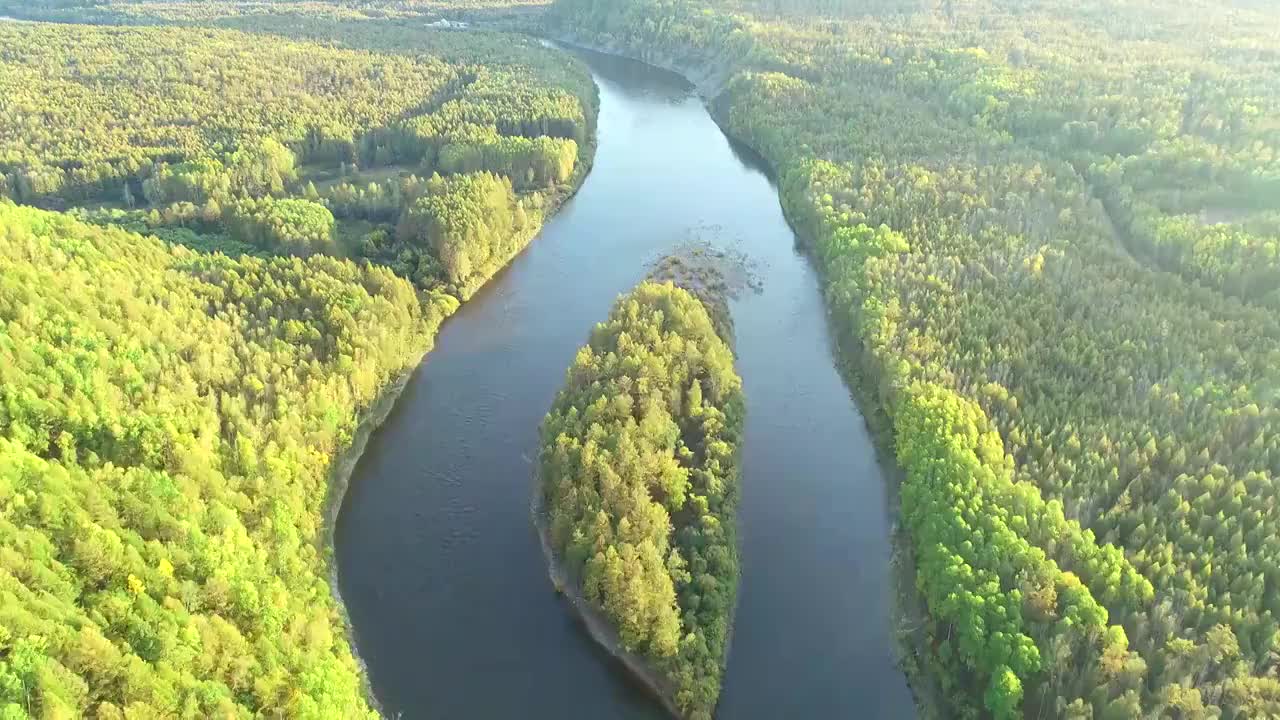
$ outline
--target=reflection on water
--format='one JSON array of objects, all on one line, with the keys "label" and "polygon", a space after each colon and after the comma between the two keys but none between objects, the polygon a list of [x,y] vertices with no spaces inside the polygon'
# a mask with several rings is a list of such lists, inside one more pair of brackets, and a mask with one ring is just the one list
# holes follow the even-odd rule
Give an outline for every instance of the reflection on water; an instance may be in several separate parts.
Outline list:
[{"label": "reflection on water", "polygon": [[719,714],[723,718],[912,717],[914,710],[902,676],[892,665],[888,616],[888,529],[882,480],[867,433],[833,366],[818,285],[782,217],[775,191],[750,152],[730,146],[683,78],[628,60],[583,51],[600,87],[599,145],[593,173],[525,253],[449,320],[385,425],[372,439],[355,473],[336,531],[341,587],[375,691],[388,715],[409,718],[662,718],[664,712],[587,637],[553,591],[528,513],[538,427],[577,349],[614,300],[642,278],[652,261],[689,239],[703,239],[748,256],[763,288],[733,301],[738,356],[748,401],[740,538],[744,570],[735,637]]}]

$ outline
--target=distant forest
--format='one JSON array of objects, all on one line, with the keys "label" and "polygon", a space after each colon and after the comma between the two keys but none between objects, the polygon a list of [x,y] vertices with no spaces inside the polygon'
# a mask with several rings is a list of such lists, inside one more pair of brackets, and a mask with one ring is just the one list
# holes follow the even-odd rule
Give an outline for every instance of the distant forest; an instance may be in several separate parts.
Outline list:
[{"label": "distant forest", "polygon": [[327,253],[378,261],[425,288],[465,298],[530,239],[576,174],[580,150],[593,132],[594,90],[585,72],[523,38],[501,49],[502,36],[477,36],[464,60],[412,52],[415,35],[406,29],[382,32],[322,17],[292,26],[293,34],[342,37],[349,48],[205,29],[129,28],[8,23],[0,26],[0,41],[10,50],[0,61],[1,115],[9,132],[0,137],[0,196],[52,209],[76,208],[83,219],[148,232],[179,243],[234,252],[304,255]]}]

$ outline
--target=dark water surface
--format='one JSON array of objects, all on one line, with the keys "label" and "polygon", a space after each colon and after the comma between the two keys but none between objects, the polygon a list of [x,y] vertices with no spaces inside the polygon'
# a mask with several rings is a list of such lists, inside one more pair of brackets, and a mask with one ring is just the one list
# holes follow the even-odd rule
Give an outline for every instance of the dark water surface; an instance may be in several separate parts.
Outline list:
[{"label": "dark water surface", "polygon": [[744,570],[735,634],[718,718],[909,718],[916,714],[903,677],[892,663],[888,528],[883,480],[864,424],[834,368],[817,280],[783,219],[775,189],[754,160],[730,145],[682,78],[632,61],[583,52],[600,88],[599,145],[594,169],[581,189],[529,248],[451,319],[357,467],[335,531],[340,585],[375,692],[389,717],[442,719],[663,718],[663,712],[583,631],[553,591],[529,512],[538,427],[576,351],[616,298],[644,277],[647,264],[694,237],[749,255],[764,289],[733,302],[738,357],[748,405],[740,534]]}]

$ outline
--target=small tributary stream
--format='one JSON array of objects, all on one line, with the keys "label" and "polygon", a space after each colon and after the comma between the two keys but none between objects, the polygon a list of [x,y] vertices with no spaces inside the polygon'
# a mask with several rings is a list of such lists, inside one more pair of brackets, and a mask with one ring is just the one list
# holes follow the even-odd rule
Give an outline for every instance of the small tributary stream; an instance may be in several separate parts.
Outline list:
[{"label": "small tributary stream", "polygon": [[693,239],[748,256],[763,288],[733,301],[738,360],[748,404],[740,527],[743,574],[734,638],[718,718],[911,718],[916,713],[905,680],[893,664],[889,527],[882,474],[867,430],[836,370],[816,274],[796,247],[773,186],[757,162],[725,138],[687,82],[677,76],[634,61],[582,51],[600,89],[599,144],[594,168],[582,187],[524,253],[448,320],[386,422],[372,437],[354,473],[337,522],[335,541],[340,587],[375,694],[389,717],[448,719],[663,718],[663,710],[586,633],[552,587],[529,511],[540,422],[591,327],[605,318],[614,299],[644,277],[651,262]]}]

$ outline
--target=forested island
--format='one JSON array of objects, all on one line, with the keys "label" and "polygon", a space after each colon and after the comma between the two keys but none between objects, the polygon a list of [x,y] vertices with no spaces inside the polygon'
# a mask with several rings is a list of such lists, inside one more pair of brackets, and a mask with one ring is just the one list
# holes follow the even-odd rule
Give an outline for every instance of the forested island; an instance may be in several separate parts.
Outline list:
[{"label": "forested island", "polygon": [[[535,512],[555,575],[567,581],[565,590],[599,638],[624,660],[683,717],[709,720],[717,700],[729,642],[739,574],[735,515],[739,489],[739,455],[744,409],[740,379],[733,368],[733,351],[717,330],[707,307],[692,293],[673,284],[646,282],[617,300],[607,321],[598,325],[566,374],[566,383],[544,421]],[[612,632],[594,628],[594,614],[602,611]]]},{"label": "forested island", "polygon": [[843,362],[865,405],[881,409],[881,430],[902,464],[901,522],[928,618],[905,620],[906,659],[922,698],[936,684],[939,710],[966,718],[1274,717],[1280,714],[1278,622],[1280,567],[1275,478],[1280,472],[1280,256],[1276,218],[1280,208],[1280,70],[1274,5],[1252,2],[1180,3],[1126,0],[1071,3],[1001,0],[974,2],[751,0],[724,4],[685,0],[558,0],[548,22],[555,35],[645,58],[723,83],[702,87],[723,127],[766,157],[780,177],[783,203],[823,273],[831,319],[844,335]]},{"label": "forested island", "polygon": [[525,245],[584,175],[594,148],[595,91],[588,74],[570,59],[515,36],[477,32],[465,46],[441,33],[400,27],[381,29],[322,13],[304,18],[264,17],[242,30],[0,22],[0,603],[0,718],[345,717],[375,717],[330,581],[327,513],[338,458],[350,444],[363,417],[424,356],[441,322]]}]

